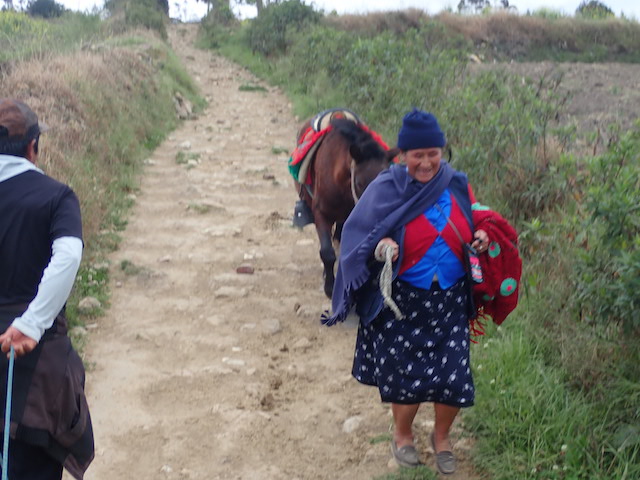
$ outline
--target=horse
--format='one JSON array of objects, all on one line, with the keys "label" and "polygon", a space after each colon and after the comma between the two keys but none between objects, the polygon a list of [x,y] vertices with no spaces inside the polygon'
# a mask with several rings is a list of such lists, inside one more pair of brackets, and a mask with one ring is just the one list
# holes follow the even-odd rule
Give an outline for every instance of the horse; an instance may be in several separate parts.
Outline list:
[{"label": "horse", "polygon": [[[311,185],[308,187],[294,180],[295,186],[301,199],[311,210],[320,244],[320,257],[323,264],[324,292],[331,299],[335,279],[334,270],[336,254],[331,237],[340,243],[343,225],[361,195],[378,174],[389,167],[393,159],[400,151],[396,148],[387,150],[369,129],[353,120],[342,118],[333,118],[330,123],[330,129],[324,136],[316,152],[311,167]],[[298,145],[309,128],[313,118],[304,123],[298,133]]]}]

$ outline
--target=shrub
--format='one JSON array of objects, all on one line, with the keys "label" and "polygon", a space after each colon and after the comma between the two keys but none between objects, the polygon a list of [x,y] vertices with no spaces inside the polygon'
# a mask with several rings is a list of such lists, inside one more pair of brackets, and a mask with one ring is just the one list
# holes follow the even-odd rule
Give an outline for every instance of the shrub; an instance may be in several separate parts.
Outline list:
[{"label": "shrub", "polygon": [[31,0],[28,5],[26,10],[29,15],[33,16],[37,16],[45,18],[52,18],[61,16],[65,11],[64,5],[59,4],[53,0]]},{"label": "shrub", "polygon": [[98,15],[87,15],[75,12],[69,12],[54,21],[49,21],[36,17],[31,17],[24,12],[0,11],[0,62],[29,59],[47,52],[53,52],[58,53],[71,50],[90,40],[100,37],[103,33]]},{"label": "shrub", "polygon": [[527,15],[538,17],[549,20],[553,20],[560,19],[566,17],[566,14],[560,10],[558,10],[551,8],[547,8],[543,7],[537,9],[532,12],[527,12]]},{"label": "shrub", "polygon": [[252,50],[268,56],[273,54],[284,53],[287,49],[287,34],[289,30],[299,31],[305,28],[311,23],[317,23],[321,17],[320,13],[314,11],[312,7],[306,5],[299,0],[288,0],[278,4],[271,4],[265,8],[259,17],[252,21],[248,34],[249,44]]},{"label": "shrub", "polygon": [[163,39],[167,40],[167,33],[165,23],[165,17],[159,8],[156,0],[136,0],[138,1],[128,3],[125,9],[125,19],[127,24],[131,26],[142,26],[151,30],[158,32]]},{"label": "shrub", "polygon": [[585,246],[578,265],[578,298],[584,315],[595,321],[609,322],[613,321],[621,323],[628,332],[640,333],[640,319],[637,314],[640,309],[640,207],[637,202],[640,184],[640,123],[636,129],[625,134],[619,141],[612,144],[607,153],[593,161],[590,166],[590,183],[583,202],[589,215],[582,228],[586,234]]},{"label": "shrub", "polygon": [[165,6],[163,0],[105,0],[105,8],[109,10],[112,14],[119,12],[124,12],[124,21],[127,27],[135,27],[140,26],[154,31],[159,34],[162,39],[167,40],[167,33],[165,23],[167,19],[164,9]]},{"label": "shrub", "polygon": [[209,0],[209,8],[206,17],[202,20],[201,24],[206,24],[210,26],[230,26],[238,23],[238,21],[234,15],[229,4],[229,0]]},{"label": "shrub", "polygon": [[580,16],[584,18],[591,19],[603,19],[613,17],[615,16],[612,10],[607,6],[603,3],[596,0],[584,0],[579,6],[576,11],[576,16]]}]

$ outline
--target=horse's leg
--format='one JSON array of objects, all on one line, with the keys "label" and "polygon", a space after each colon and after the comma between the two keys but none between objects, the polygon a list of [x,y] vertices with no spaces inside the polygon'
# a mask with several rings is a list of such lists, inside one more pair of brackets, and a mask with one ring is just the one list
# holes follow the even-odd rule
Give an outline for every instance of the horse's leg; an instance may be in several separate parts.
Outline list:
[{"label": "horse's leg", "polygon": [[314,212],[316,228],[320,243],[320,257],[324,266],[324,270],[323,274],[324,280],[324,290],[327,297],[331,298],[335,279],[334,272],[334,267],[336,259],[336,254],[333,247],[331,231],[332,224],[322,215],[318,211]]},{"label": "horse's leg", "polygon": [[341,242],[341,237],[344,224],[344,222],[336,222],[335,230],[334,233],[333,237],[337,242]]}]

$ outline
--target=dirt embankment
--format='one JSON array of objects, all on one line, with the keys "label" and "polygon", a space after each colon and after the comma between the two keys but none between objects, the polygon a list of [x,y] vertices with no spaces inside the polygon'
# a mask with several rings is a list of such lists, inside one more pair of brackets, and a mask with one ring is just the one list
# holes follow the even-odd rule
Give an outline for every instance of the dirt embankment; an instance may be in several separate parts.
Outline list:
[{"label": "dirt embankment", "polygon": [[[640,65],[636,64],[605,63],[595,64],[579,63],[528,62],[524,63],[474,64],[472,70],[477,71],[489,69],[498,69],[533,79],[560,79],[560,86],[557,93],[562,98],[566,98],[566,104],[561,116],[557,119],[559,125],[576,125],[578,137],[595,134],[595,137],[589,140],[589,150],[593,151],[595,138],[599,138],[596,152],[601,153],[611,137],[609,130],[610,124],[619,124],[623,130],[630,129],[640,118]],[[580,140],[579,145],[586,144]]]}]

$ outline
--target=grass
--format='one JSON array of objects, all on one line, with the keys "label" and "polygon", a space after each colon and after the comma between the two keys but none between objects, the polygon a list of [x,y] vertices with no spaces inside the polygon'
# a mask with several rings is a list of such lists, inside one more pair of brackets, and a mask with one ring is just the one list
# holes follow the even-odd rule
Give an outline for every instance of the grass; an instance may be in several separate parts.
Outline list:
[{"label": "grass", "polygon": [[177,164],[184,165],[189,165],[194,162],[198,162],[200,158],[200,154],[195,152],[191,152],[179,151],[176,155],[175,160]]},{"label": "grass", "polygon": [[393,436],[389,433],[385,433],[387,434],[382,434],[371,438],[368,442],[373,445],[380,443],[387,443],[391,441]]},{"label": "grass", "polygon": [[108,33],[102,29],[102,25],[98,15],[91,15],[69,12],[57,19],[49,21],[30,17],[25,13],[6,10],[0,12],[0,63],[27,60],[31,58],[40,58],[50,53],[69,52],[85,44],[94,42],[107,37]]},{"label": "grass", "polygon": [[243,91],[256,92],[256,91],[261,92],[267,92],[266,88],[262,86],[250,84],[243,84],[239,86],[239,91]]},{"label": "grass", "polygon": [[358,15],[330,16],[326,19],[326,23],[340,30],[370,37],[386,32],[392,32],[397,35],[430,24],[439,26],[441,34],[430,39],[430,43],[444,44],[454,48],[469,49],[487,61],[535,61],[550,60],[564,62],[623,62],[640,63],[640,23],[634,20],[619,18],[592,20],[559,14],[551,10],[541,9],[525,16],[507,12],[499,12],[477,15],[461,15],[445,12],[431,17],[419,10],[409,10],[362,16]]},{"label": "grass", "polygon": [[131,261],[127,259],[121,261],[120,265],[120,269],[125,275],[130,276],[134,276],[142,273],[145,269],[136,265]]},{"label": "grass", "polygon": [[275,155],[278,155],[284,153],[288,155],[289,153],[289,149],[285,147],[273,146],[271,148],[271,153]]},{"label": "grass", "polygon": [[425,466],[414,468],[406,468],[400,467],[397,472],[391,473],[381,476],[375,478],[375,480],[436,480],[438,477],[437,473],[430,468]]},{"label": "grass", "polygon": [[[588,391],[582,388],[572,388],[567,381],[571,372],[552,361],[551,342],[535,331],[536,323],[533,319],[544,306],[538,304],[540,299],[534,297],[524,299],[517,315],[501,328],[490,327],[487,337],[482,339],[472,353],[476,386],[476,406],[463,415],[464,424],[477,438],[474,458],[478,468],[491,473],[493,479],[587,479],[608,479],[637,478],[640,473],[638,450],[640,443],[640,429],[638,425],[638,407],[640,399],[640,385],[625,379],[608,381],[609,387],[600,384]],[[607,388],[615,392],[614,401],[603,401],[608,395]],[[622,413],[632,411],[635,404],[636,418]],[[572,341],[587,340],[576,337]]]},{"label": "grass", "polygon": [[199,214],[203,215],[209,213],[214,208],[210,205],[206,204],[201,204],[193,203],[188,205],[188,210],[193,211]]}]

